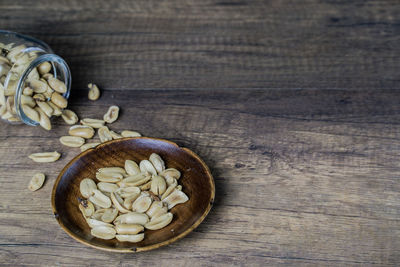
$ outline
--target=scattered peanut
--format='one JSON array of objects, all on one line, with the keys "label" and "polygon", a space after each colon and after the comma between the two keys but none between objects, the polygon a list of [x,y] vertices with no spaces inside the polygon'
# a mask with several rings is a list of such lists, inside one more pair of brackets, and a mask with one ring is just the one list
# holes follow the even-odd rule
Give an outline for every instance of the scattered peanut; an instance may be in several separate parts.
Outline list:
[{"label": "scattered peanut", "polygon": [[100,128],[104,126],[105,122],[102,120],[86,118],[80,121],[82,125],[92,126],[90,127],[94,128]]},{"label": "scattered peanut", "polygon": [[125,130],[126,131],[122,131],[121,134],[122,137],[138,137],[142,136],[141,134],[135,131],[131,131]]},{"label": "scattered peanut", "polygon": [[35,153],[28,156],[31,159],[36,162],[54,162],[58,160],[60,158],[61,154],[56,151],[52,152],[49,152]]},{"label": "scattered peanut", "polygon": [[71,127],[70,126],[69,133],[72,136],[84,137],[83,138],[89,139],[93,137],[95,133],[94,129],[92,127],[84,125],[75,125]]},{"label": "scattered peanut", "polygon": [[81,137],[75,136],[61,136],[59,140],[63,145],[71,147],[80,147],[85,143],[85,139]]},{"label": "scattered peanut", "polygon": [[72,125],[78,122],[78,117],[74,111],[68,109],[64,109],[62,112],[61,116],[67,124]]},{"label": "scattered peanut", "polygon": [[118,119],[119,111],[119,107],[117,106],[110,106],[107,112],[104,116],[103,118],[105,122],[109,123],[113,123],[114,122]]},{"label": "scattered peanut", "polygon": [[36,173],[32,178],[30,182],[28,187],[30,191],[35,191],[39,189],[43,186],[45,179],[45,175],[42,173]]},{"label": "scattered peanut", "polygon": [[88,86],[89,90],[90,88],[88,95],[89,100],[95,101],[96,100],[100,97],[100,91],[97,85],[95,84],[89,83]]}]

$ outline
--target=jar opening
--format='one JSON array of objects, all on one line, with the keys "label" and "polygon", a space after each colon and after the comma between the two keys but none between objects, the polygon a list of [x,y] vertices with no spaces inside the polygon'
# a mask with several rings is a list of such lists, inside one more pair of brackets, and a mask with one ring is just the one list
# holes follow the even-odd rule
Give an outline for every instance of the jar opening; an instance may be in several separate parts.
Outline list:
[{"label": "jar opening", "polygon": [[60,57],[54,54],[43,54],[34,59],[21,75],[16,87],[15,98],[14,100],[16,108],[16,113],[24,123],[32,126],[36,126],[40,123],[33,120],[28,117],[24,112],[22,108],[21,101],[21,96],[25,87],[28,77],[32,70],[33,70],[43,62],[49,62],[52,67],[50,71],[54,77],[61,81],[65,83],[67,90],[63,95],[64,98],[68,99],[70,93],[71,81],[71,75],[70,70],[66,62]]}]

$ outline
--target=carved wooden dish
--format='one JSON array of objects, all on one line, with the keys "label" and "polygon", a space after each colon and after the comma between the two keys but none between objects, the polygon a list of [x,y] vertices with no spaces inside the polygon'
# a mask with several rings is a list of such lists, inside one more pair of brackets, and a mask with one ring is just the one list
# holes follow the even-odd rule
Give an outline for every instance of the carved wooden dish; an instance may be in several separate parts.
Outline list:
[{"label": "carved wooden dish", "polygon": [[[52,204],[54,215],[60,225],[71,237],[84,244],[99,249],[116,252],[135,252],[151,250],[171,243],[187,235],[201,223],[212,207],[215,193],[214,181],[209,169],[199,157],[189,149],[180,147],[176,144],[166,140],[142,137],[113,140],[83,152],[66,165],[59,175],[54,185],[52,193]],[[138,162],[149,157],[151,153],[158,153],[165,162],[166,166],[178,169],[182,175],[178,182],[183,186],[182,190],[188,195],[189,199],[186,203],[180,204],[170,210],[174,216],[173,221],[163,229],[153,231],[145,230],[145,239],[138,243],[119,242],[115,239],[109,240],[104,240],[93,237],[90,233],[90,229],[79,210],[77,198],[80,197],[79,186],[81,180],[88,177],[95,180],[95,173],[98,168],[116,166],[124,167],[125,160],[130,159]]]}]

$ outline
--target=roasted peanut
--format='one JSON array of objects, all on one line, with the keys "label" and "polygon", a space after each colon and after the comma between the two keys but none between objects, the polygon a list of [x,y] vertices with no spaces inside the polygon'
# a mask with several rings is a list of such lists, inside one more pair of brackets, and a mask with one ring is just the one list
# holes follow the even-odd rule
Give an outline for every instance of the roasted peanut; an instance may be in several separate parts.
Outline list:
[{"label": "roasted peanut", "polygon": [[45,179],[45,175],[42,173],[36,173],[32,178],[28,187],[30,191],[35,191],[41,188],[44,183]]},{"label": "roasted peanut", "polygon": [[56,151],[52,152],[49,152],[35,153],[28,156],[31,159],[36,162],[46,163],[50,162],[54,162],[58,160],[60,158],[61,154]]},{"label": "roasted peanut", "polygon": [[88,86],[89,90],[90,88],[88,95],[89,100],[95,101],[96,100],[100,97],[100,91],[97,85],[95,84],[89,83]]},{"label": "roasted peanut", "polygon": [[65,122],[70,125],[74,124],[78,121],[78,117],[74,111],[68,109],[64,109],[61,115]]},{"label": "roasted peanut", "polygon": [[93,137],[95,133],[94,129],[92,127],[84,125],[75,125],[71,127],[70,126],[69,133],[71,136],[75,136],[82,137],[88,139]]},{"label": "roasted peanut", "polygon": [[112,123],[118,119],[119,111],[119,107],[114,105],[115,106],[110,106],[106,114],[104,115],[103,120],[108,123]]}]

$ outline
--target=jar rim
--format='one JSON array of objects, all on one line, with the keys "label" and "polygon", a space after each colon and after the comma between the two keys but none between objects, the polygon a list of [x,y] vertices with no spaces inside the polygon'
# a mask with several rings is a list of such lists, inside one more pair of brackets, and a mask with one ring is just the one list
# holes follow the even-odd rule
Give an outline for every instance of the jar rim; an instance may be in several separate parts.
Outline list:
[{"label": "jar rim", "polygon": [[53,53],[52,49],[49,46],[49,45],[42,41],[33,37],[28,35],[20,34],[21,33],[5,30],[1,30],[0,28],[0,34],[6,34],[15,35],[16,37],[24,39],[33,43],[36,43],[45,48],[46,50],[51,52],[52,53]]}]

